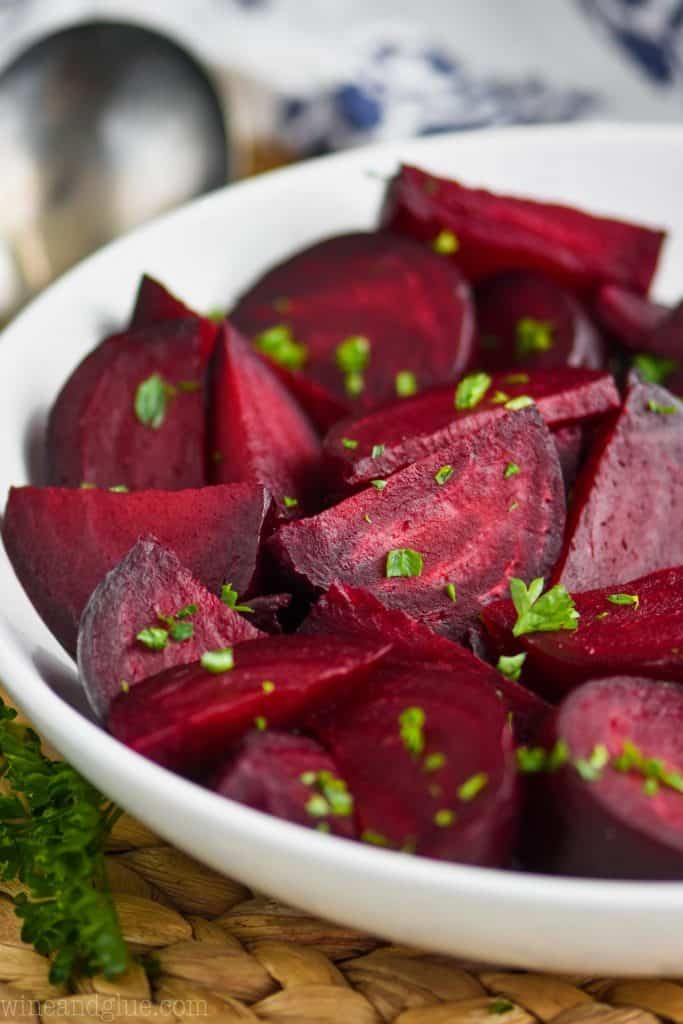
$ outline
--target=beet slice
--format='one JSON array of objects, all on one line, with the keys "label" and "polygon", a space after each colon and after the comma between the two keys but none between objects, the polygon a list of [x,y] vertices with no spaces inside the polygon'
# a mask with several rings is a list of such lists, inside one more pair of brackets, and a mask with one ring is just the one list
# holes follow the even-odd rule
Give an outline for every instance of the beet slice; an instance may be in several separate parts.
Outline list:
[{"label": "beet slice", "polygon": [[[351,795],[339,787],[339,773],[334,763],[323,747],[308,737],[269,731],[248,733],[241,745],[216,772],[212,788],[224,796],[288,821],[347,838],[356,838]],[[325,797],[326,781],[338,784],[331,804]]]},{"label": "beet slice", "polygon": [[683,563],[683,532],[675,527],[683,521],[683,404],[663,388],[650,384],[636,383],[630,388],[621,412],[596,445],[575,486],[564,549],[554,574],[555,581],[562,582],[570,592],[609,586],[664,568]]},{"label": "beet slice", "polygon": [[241,484],[182,491],[151,491],[126,494],[104,491],[30,487],[12,488],[5,513],[2,534],[5,548],[19,580],[43,620],[70,654],[75,653],[79,618],[94,589],[143,534],[153,533],[164,545],[171,548],[192,574],[208,589],[216,592],[223,581],[230,581],[240,595],[247,595],[257,585],[261,539],[270,500],[262,487]]},{"label": "beet slice", "polygon": [[649,338],[666,317],[669,311],[666,307],[618,285],[608,284],[601,287],[596,295],[594,309],[599,323],[617,340],[626,347],[638,351],[646,351]]},{"label": "beet slice", "polygon": [[[140,539],[117,566],[111,570],[95,589],[81,617],[78,639],[78,663],[82,679],[92,705],[102,717],[114,696],[142,680],[172,666],[196,661],[204,651],[223,648],[261,635],[258,630],[206,589],[180,562],[175,553],[164,547],[151,535]],[[165,628],[169,634],[165,648],[156,651],[136,639],[139,632],[150,627]],[[194,613],[186,612],[176,620],[182,623],[178,639],[174,642],[172,628],[165,620],[179,612],[195,607]],[[192,636],[182,637],[183,632],[191,631]]]},{"label": "beet slice", "polygon": [[683,697],[681,686],[639,678],[615,677],[588,683],[571,693],[559,708],[549,740],[563,739],[569,749],[572,759],[558,771],[534,777],[529,804],[529,817],[524,830],[526,862],[556,873],[626,879],[683,879]]},{"label": "beet slice", "polygon": [[292,594],[282,594],[272,594],[250,597],[248,601],[249,612],[243,612],[248,622],[257,629],[267,633],[276,635],[283,632],[282,624],[279,616],[288,609],[292,602]]},{"label": "beet slice", "polygon": [[[306,359],[300,372],[347,410],[371,408],[396,396],[402,383],[404,394],[456,378],[470,365],[474,342],[474,317],[469,287],[457,268],[446,259],[416,242],[384,233],[357,233],[328,239],[303,251],[271,270],[240,300],[231,317],[237,328],[253,340],[277,326],[289,329],[294,340],[306,346]],[[339,347],[350,339],[362,339],[363,351],[347,352]],[[302,390],[296,396],[304,402]]]},{"label": "beet slice", "polygon": [[[326,590],[334,581],[367,588],[387,606],[399,608],[438,631],[456,640],[476,621],[480,603],[503,594],[510,575],[542,576],[553,564],[561,543],[564,520],[564,491],[556,449],[548,431],[535,408],[529,407],[498,418],[485,429],[461,437],[391,477],[382,490],[370,487],[312,518],[284,524],[269,541],[270,549],[290,578],[311,590]],[[394,563],[408,560],[406,565],[387,566],[389,558]],[[508,466],[519,466],[520,472],[510,472]]]},{"label": "beet slice", "polygon": [[584,431],[580,425],[570,425],[553,430],[552,434],[557,450],[565,486],[568,493],[572,487],[577,477],[581,464],[584,451]]},{"label": "beet slice", "polygon": [[82,483],[106,487],[124,485],[132,490],[157,489],[172,490],[202,486],[206,481],[204,462],[205,436],[204,391],[205,354],[197,319],[185,319],[109,337],[83,360],[63,387],[50,413],[47,432],[48,483],[58,486],[78,487]]},{"label": "beet slice", "polygon": [[568,366],[601,369],[605,362],[605,349],[600,335],[571,293],[543,274],[529,271],[510,271],[485,280],[476,291],[476,306],[479,337],[478,366],[488,371],[504,371],[516,366],[524,369]]},{"label": "beet slice", "polygon": [[455,409],[455,389],[451,386],[439,388],[358,417],[345,419],[330,431],[323,444],[333,485],[341,489],[358,486],[394,472],[436,451],[452,440],[505,415],[504,401],[525,396],[533,398],[546,424],[553,428],[584,422],[619,408],[621,398],[611,374],[567,367],[553,370],[534,370],[527,373],[502,373],[492,375],[491,382],[482,399],[471,408]]},{"label": "beet slice", "polygon": [[615,675],[644,676],[683,683],[683,567],[664,570],[623,584],[577,594],[575,604],[580,616],[577,630],[527,634],[515,639],[511,633],[517,617],[512,601],[504,600],[488,605],[482,612],[484,624],[502,653],[527,652],[522,675],[526,684],[555,699],[589,679]]},{"label": "beet slice", "polygon": [[211,448],[213,454],[211,477],[213,483],[249,482],[261,484],[269,489],[280,513],[287,517],[318,505],[317,495],[320,473],[320,443],[311,422],[295,400],[267,365],[230,325],[225,324],[219,337],[213,369],[213,390]]},{"label": "beet slice", "polygon": [[507,864],[516,835],[518,796],[512,735],[500,702],[487,686],[460,679],[446,666],[391,664],[376,670],[370,686],[362,688],[349,701],[312,717],[308,726],[329,752],[352,793],[359,829],[366,840],[436,858],[490,866]]},{"label": "beet slice", "polygon": [[666,232],[648,227],[592,215],[566,206],[495,194],[479,189],[470,189],[452,180],[437,177],[415,167],[404,165],[390,185],[382,220],[385,227],[431,243],[448,231],[452,236],[453,257],[470,281],[475,282],[501,271],[520,269],[540,271],[580,294],[589,293],[602,283],[618,283],[639,293],[646,293],[652,280]]},{"label": "beet slice", "polygon": [[366,590],[333,584],[312,609],[299,631],[307,635],[329,634],[364,638],[370,641],[384,641],[393,645],[388,661],[402,663],[430,663],[450,666],[464,680],[473,680],[494,692],[507,712],[512,712],[514,732],[519,742],[530,742],[536,737],[551,708],[536,695],[500,673],[473,655],[469,650],[435,633],[400,610],[387,608]]},{"label": "beet slice", "polygon": [[281,636],[244,642],[234,652],[234,669],[217,673],[206,670],[199,662],[170,669],[140,683],[126,694],[119,694],[111,705],[108,724],[112,734],[138,752],[167,767],[183,772],[195,773],[209,767],[226,754],[229,744],[240,739],[254,726],[278,728],[294,724],[319,705],[346,694],[366,679],[373,666],[388,652],[390,646],[326,637]]},{"label": "beet slice", "polygon": [[140,282],[129,329],[148,327],[166,322],[191,318],[198,320],[204,358],[207,362],[213,350],[219,325],[211,319],[200,315],[188,307],[157,280],[148,275],[143,275]]}]

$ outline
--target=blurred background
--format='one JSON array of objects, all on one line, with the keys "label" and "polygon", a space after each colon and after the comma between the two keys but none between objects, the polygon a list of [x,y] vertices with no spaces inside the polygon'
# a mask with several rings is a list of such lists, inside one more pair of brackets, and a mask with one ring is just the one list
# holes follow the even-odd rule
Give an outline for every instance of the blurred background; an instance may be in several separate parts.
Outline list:
[{"label": "blurred background", "polygon": [[683,115],[683,0],[0,0],[0,323],[54,277],[101,244],[164,211],[227,182],[292,160],[374,141],[442,131],[583,119],[679,121]]}]

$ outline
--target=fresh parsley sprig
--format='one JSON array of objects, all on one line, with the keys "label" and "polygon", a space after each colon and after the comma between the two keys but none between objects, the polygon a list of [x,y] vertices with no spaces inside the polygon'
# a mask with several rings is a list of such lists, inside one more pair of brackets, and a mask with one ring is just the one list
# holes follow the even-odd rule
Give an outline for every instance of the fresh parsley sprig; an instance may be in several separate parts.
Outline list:
[{"label": "fresh parsley sprig", "polygon": [[543,594],[544,580],[540,578],[534,579],[527,587],[521,579],[510,578],[510,593],[518,617],[513,629],[513,636],[517,637],[537,631],[574,630],[578,628],[579,614],[571,597],[564,586],[558,584]]},{"label": "fresh parsley sprig", "polygon": [[56,985],[67,981],[76,973],[104,973],[108,978],[125,971],[130,958],[107,886],[103,851],[105,840],[121,812],[65,762],[51,761],[41,752],[40,739],[32,729],[16,721],[16,711],[0,701],[0,774],[9,785],[12,794],[0,797],[0,874],[4,880],[19,880],[27,889],[15,898],[16,914],[23,920],[22,939],[43,955],[51,957],[50,981]]}]

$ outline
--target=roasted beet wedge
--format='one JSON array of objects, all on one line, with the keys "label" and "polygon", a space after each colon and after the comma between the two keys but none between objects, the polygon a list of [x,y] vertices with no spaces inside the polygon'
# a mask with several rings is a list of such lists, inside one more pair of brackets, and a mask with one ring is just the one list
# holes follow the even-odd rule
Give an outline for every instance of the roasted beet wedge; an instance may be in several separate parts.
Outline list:
[{"label": "roasted beet wedge", "polygon": [[533,633],[515,639],[512,634],[517,615],[511,601],[505,600],[486,606],[482,615],[486,627],[501,653],[526,652],[522,676],[526,684],[555,700],[588,679],[617,675],[644,676],[683,683],[683,567],[665,570],[613,587],[576,594],[575,602],[580,617],[577,630]]},{"label": "roasted beet wedge", "polygon": [[371,670],[389,649],[388,645],[323,637],[282,636],[244,642],[233,651],[234,666],[231,670],[225,652],[221,652],[224,671],[205,669],[200,662],[174,668],[148,679],[115,699],[110,708],[109,727],[113,734],[136,751],[169,768],[193,774],[211,767],[226,756],[230,744],[240,739],[253,728],[281,727],[297,723],[320,704],[333,701],[364,681]]},{"label": "roasted beet wedge", "polygon": [[141,279],[130,324],[131,329],[153,326],[161,323],[190,318],[196,319],[199,323],[203,351],[206,361],[212,353],[219,325],[207,317],[200,316],[167,290],[158,280],[144,274]]},{"label": "roasted beet wedge", "polygon": [[439,388],[400,402],[394,402],[374,412],[340,422],[329,433],[323,444],[333,488],[356,487],[392,473],[433,452],[468,432],[506,415],[505,402],[527,396],[533,398],[544,421],[553,429],[586,421],[619,408],[620,397],[611,374],[571,368],[538,370],[527,373],[495,373],[481,400],[470,408],[455,409],[455,388],[451,386]]},{"label": "roasted beet wedge", "polygon": [[569,759],[560,770],[534,776],[528,803],[529,816],[524,829],[524,859],[533,866],[561,874],[628,879],[683,879],[683,687],[642,678],[613,677],[584,685],[570,694],[559,708],[548,743],[561,739],[568,747]]},{"label": "roasted beet wedge", "polygon": [[556,448],[537,411],[532,407],[503,415],[485,428],[452,441],[437,452],[392,476],[381,490],[371,487],[312,518],[286,524],[270,539],[271,551],[289,577],[308,589],[322,591],[335,582],[365,587],[389,607],[399,608],[443,634],[457,639],[476,621],[481,603],[503,594],[511,574],[528,578],[545,573],[553,565],[561,543],[564,521],[564,491]]},{"label": "roasted beet wedge", "polygon": [[78,487],[83,483],[105,487],[124,485],[132,490],[155,489],[172,490],[202,486],[206,480],[204,464],[205,433],[204,392],[205,355],[197,319],[186,319],[116,335],[103,342],[78,366],[60,392],[50,415],[47,434],[48,483],[60,486]]},{"label": "roasted beet wedge", "polygon": [[500,703],[488,687],[460,679],[447,667],[391,664],[376,670],[369,686],[361,689],[350,700],[312,717],[308,726],[327,749],[353,796],[358,826],[365,841],[441,859],[491,866],[508,863],[517,828],[518,799],[512,735]]},{"label": "roasted beet wedge", "polygon": [[638,351],[647,351],[649,338],[666,317],[669,311],[667,307],[617,285],[608,284],[601,287],[596,296],[594,309],[598,322],[609,334],[626,347]]},{"label": "roasted beet wedge", "polygon": [[474,316],[469,288],[458,269],[442,256],[411,240],[382,233],[360,233],[332,238],[301,252],[269,272],[241,299],[231,317],[236,327],[265,351],[282,360],[292,350],[268,346],[274,328],[278,328],[305,348],[296,350],[298,370],[349,411],[373,407],[384,401],[454,379],[468,367],[474,350]]},{"label": "roasted beet wedge", "polygon": [[288,821],[348,838],[358,837],[354,826],[353,799],[330,757],[322,747],[310,738],[274,731],[248,733],[243,742],[218,769],[214,777],[213,788],[224,796]]},{"label": "roasted beet wedge", "polygon": [[580,294],[591,293],[599,284],[614,282],[639,293],[647,293],[666,233],[643,226],[595,216],[564,206],[493,194],[487,191],[467,188],[455,181],[436,177],[411,166],[403,166],[390,186],[382,220],[385,227],[425,241],[434,242],[448,232],[454,259],[471,281],[477,282],[497,272],[520,269],[540,271]]},{"label": "roasted beet wedge", "polygon": [[512,713],[515,734],[520,742],[533,741],[551,708],[534,694],[478,659],[467,649],[439,635],[398,609],[388,609],[366,590],[333,584],[315,605],[298,631],[307,635],[323,634],[351,636],[390,643],[393,647],[387,659],[401,663],[429,663],[447,665],[462,678],[488,687],[501,700],[505,710]]},{"label": "roasted beet wedge", "polygon": [[572,294],[543,274],[527,271],[512,271],[496,276],[482,283],[476,291],[476,305],[479,334],[478,366],[489,371],[509,371],[510,367],[549,369],[566,366],[600,369],[605,361],[605,349],[601,337]]},{"label": "roasted beet wedge", "polygon": [[[204,651],[223,648],[260,635],[244,618],[208,591],[180,562],[174,552],[164,547],[151,535],[139,540],[124,558],[96,587],[81,617],[78,639],[78,660],[81,676],[91,703],[100,716],[105,714],[113,697],[147,677],[173,666],[198,660]],[[145,643],[136,637],[149,628],[166,630],[167,636],[148,637]]]},{"label": "roasted beet wedge", "polygon": [[213,483],[247,482],[261,484],[269,489],[280,513],[286,517],[315,509],[318,504],[317,493],[320,486],[320,441],[307,415],[269,367],[230,325],[225,324],[219,337],[212,373],[213,389],[211,441]]},{"label": "roasted beet wedge", "polygon": [[553,577],[573,592],[606,587],[674,565],[683,564],[683,531],[678,528],[683,521],[683,403],[659,386],[636,383],[630,389],[621,412],[596,445],[575,486],[564,549]]},{"label": "roasted beet wedge", "polygon": [[172,549],[193,575],[210,590],[217,591],[222,582],[229,581],[240,595],[247,595],[257,582],[262,531],[271,500],[260,486],[230,485],[177,492],[152,491],[127,494],[103,491],[24,487],[11,489],[2,530],[4,545],[19,579],[41,617],[70,654],[75,653],[79,618],[94,589],[142,535],[152,533],[166,546]]}]

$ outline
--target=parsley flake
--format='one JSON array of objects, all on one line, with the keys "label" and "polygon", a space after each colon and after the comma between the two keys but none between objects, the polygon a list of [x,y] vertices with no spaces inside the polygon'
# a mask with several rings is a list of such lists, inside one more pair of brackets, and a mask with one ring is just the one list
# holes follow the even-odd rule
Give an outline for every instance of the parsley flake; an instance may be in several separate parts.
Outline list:
[{"label": "parsley flake", "polygon": [[388,481],[381,479],[374,479],[370,482],[374,488],[379,491],[383,490],[387,485]]},{"label": "parsley flake", "polygon": [[169,631],[171,640],[175,642],[183,642],[192,638],[194,634],[194,626],[191,622],[183,621],[173,622]]},{"label": "parsley flake", "polygon": [[424,762],[424,771],[428,773],[432,773],[441,769],[446,764],[446,755],[440,752],[434,752],[426,756]]},{"label": "parsley flake", "polygon": [[518,411],[529,407],[535,404],[534,399],[526,395],[522,395],[508,400],[505,404],[505,408],[512,411]]},{"label": "parsley flake", "polygon": [[459,799],[463,801],[468,802],[475,798],[488,784],[488,777],[487,773],[482,772],[474,775],[461,784],[457,791]]},{"label": "parsley flake", "polygon": [[126,694],[130,692],[130,683],[125,680],[120,680],[120,689],[122,693]]},{"label": "parsley flake", "polygon": [[341,438],[341,443],[344,448],[350,450],[354,450],[358,448],[359,443],[357,440],[345,437]]},{"label": "parsley flake", "polygon": [[383,847],[391,846],[389,840],[382,834],[373,830],[365,830],[361,835],[361,841],[368,844]]},{"label": "parsley flake", "polygon": [[521,473],[521,469],[519,465],[513,462],[508,462],[505,468],[503,475],[506,480],[512,477]]},{"label": "parsley flake", "polygon": [[492,381],[490,376],[487,373],[479,372],[468,375],[461,379],[456,388],[454,399],[455,409],[462,410],[474,408],[484,397],[490,386]]},{"label": "parsley flake", "polygon": [[384,455],[385,451],[385,444],[376,444],[372,446],[371,458],[375,459],[379,458]]},{"label": "parsley flake", "polygon": [[158,651],[164,650],[167,646],[169,634],[167,629],[158,627],[151,627],[140,630],[136,635],[137,641],[151,650]]},{"label": "parsley flake", "polygon": [[522,668],[527,656],[525,652],[519,654],[509,656],[501,655],[498,660],[497,665],[498,670],[507,678],[516,682],[520,679]]},{"label": "parsley flake", "polygon": [[649,399],[647,405],[649,411],[663,415],[671,415],[675,414],[679,411],[675,405],[664,405],[653,399]]},{"label": "parsley flake", "polygon": [[213,674],[220,674],[234,669],[234,652],[232,646],[217,650],[204,652],[201,657],[200,662],[201,666],[207,671]]},{"label": "parsley flake", "polygon": [[108,488],[110,493],[129,493],[129,489],[126,485],[120,484],[119,485],[115,485]]},{"label": "parsley flake", "polygon": [[446,595],[454,605],[457,603],[457,596],[455,586],[452,582],[448,582],[444,587],[444,591]]},{"label": "parsley flake", "polygon": [[606,600],[613,605],[622,606],[630,606],[637,610],[638,610],[640,602],[639,595],[623,593],[616,593],[607,596]]},{"label": "parsley flake", "polygon": [[345,390],[348,396],[353,398],[358,397],[364,391],[365,385],[365,380],[363,374],[358,371],[351,371],[345,375]]},{"label": "parsley flake", "polygon": [[269,680],[264,680],[261,685],[262,691],[266,694],[271,694],[276,688],[275,683]]},{"label": "parsley flake", "polygon": [[659,384],[665,384],[669,377],[678,370],[679,364],[677,361],[665,358],[658,357],[649,353],[643,353],[635,356],[633,362],[633,366],[639,374],[642,380],[648,383]]},{"label": "parsley flake", "polygon": [[596,614],[595,619],[599,621],[605,620],[605,619],[609,617],[609,611],[603,611],[603,612]]},{"label": "parsley flake", "polygon": [[363,372],[369,363],[371,347],[369,340],[363,336],[351,336],[339,344],[335,351],[335,360],[338,368],[345,373]]},{"label": "parsley flake", "polygon": [[308,814],[313,817],[323,817],[327,815],[329,811],[329,806],[325,798],[320,794],[313,794],[306,803],[305,808]]},{"label": "parsley flake", "polygon": [[516,356],[521,359],[539,353],[549,351],[553,346],[553,325],[549,322],[539,321],[529,317],[520,318],[516,326]]},{"label": "parsley flake", "polygon": [[299,502],[297,498],[285,495],[283,498],[283,502],[286,508],[294,508],[298,506]]},{"label": "parsley flake", "polygon": [[432,247],[434,251],[442,255],[451,255],[456,253],[460,246],[458,237],[451,231],[443,228],[432,242]]},{"label": "parsley flake", "polygon": [[513,603],[518,614],[513,630],[513,636],[518,637],[529,633],[562,630],[575,630],[578,626],[579,614],[571,597],[564,586],[559,584],[543,594],[544,579],[540,578],[534,579],[527,588],[523,581],[517,578],[510,578],[510,591]]},{"label": "parsley flake", "polygon": [[399,716],[400,735],[405,747],[411,754],[418,755],[423,753],[425,743],[423,729],[426,719],[424,710],[419,707],[408,707],[401,712]]},{"label": "parsley flake", "polygon": [[397,373],[395,379],[395,390],[398,397],[411,397],[417,393],[418,387],[416,375],[412,371],[404,370]]},{"label": "parsley flake", "polygon": [[282,324],[271,327],[255,338],[253,344],[261,352],[279,365],[290,370],[301,370],[307,361],[308,355],[307,347],[303,344],[296,341],[293,336],[289,326]]},{"label": "parsley flake", "polygon": [[320,810],[318,816],[332,815],[337,816],[349,816],[353,813],[354,799],[348,791],[347,784],[343,779],[335,777],[332,773],[326,770],[304,772],[300,777],[301,782],[308,787],[316,786],[317,790],[315,795],[315,806]]},{"label": "parsley flake", "polygon": [[412,549],[407,548],[405,549],[394,549],[388,552],[386,559],[386,565],[385,574],[386,578],[403,577],[420,577],[423,567],[423,559],[420,553]]},{"label": "parsley flake", "polygon": [[220,597],[221,601],[233,610],[239,613],[253,613],[253,608],[247,605],[242,604],[238,604],[238,595],[237,591],[233,589],[230,583],[222,584]]},{"label": "parsley flake", "polygon": [[183,606],[180,610],[175,613],[175,618],[181,620],[190,618],[196,614],[198,610],[198,605],[193,603]]},{"label": "parsley flake", "polygon": [[496,390],[493,395],[489,400],[491,404],[496,405],[504,404],[510,401],[510,396],[505,392],[498,390]]},{"label": "parsley flake", "polygon": [[448,809],[439,809],[434,815],[434,824],[438,827],[449,827],[454,823],[456,816],[452,810]]},{"label": "parsley flake", "polygon": [[174,389],[166,383],[159,373],[154,373],[139,384],[136,390],[134,402],[134,411],[139,422],[153,430],[157,430],[163,425],[166,415],[169,398],[173,395]]},{"label": "parsley flake", "polygon": [[515,501],[512,502],[508,508],[508,512],[512,512],[519,508],[519,502],[515,500]]},{"label": "parsley flake", "polygon": [[436,473],[434,479],[439,486],[442,486],[448,482],[454,475],[454,470],[452,466],[448,464],[441,466]]},{"label": "parsley flake", "polygon": [[87,482],[81,482],[79,486],[81,490],[92,490],[97,489],[97,485],[93,483]]},{"label": "parsley flake", "polygon": [[267,719],[263,716],[256,716],[253,721],[255,727],[257,731],[262,732],[266,731],[268,726]]},{"label": "parsley flake", "polygon": [[602,744],[597,744],[591,753],[588,758],[580,758],[575,761],[575,767],[580,776],[584,781],[589,782],[597,781],[601,778],[603,770],[609,764],[609,753],[606,747]]}]

